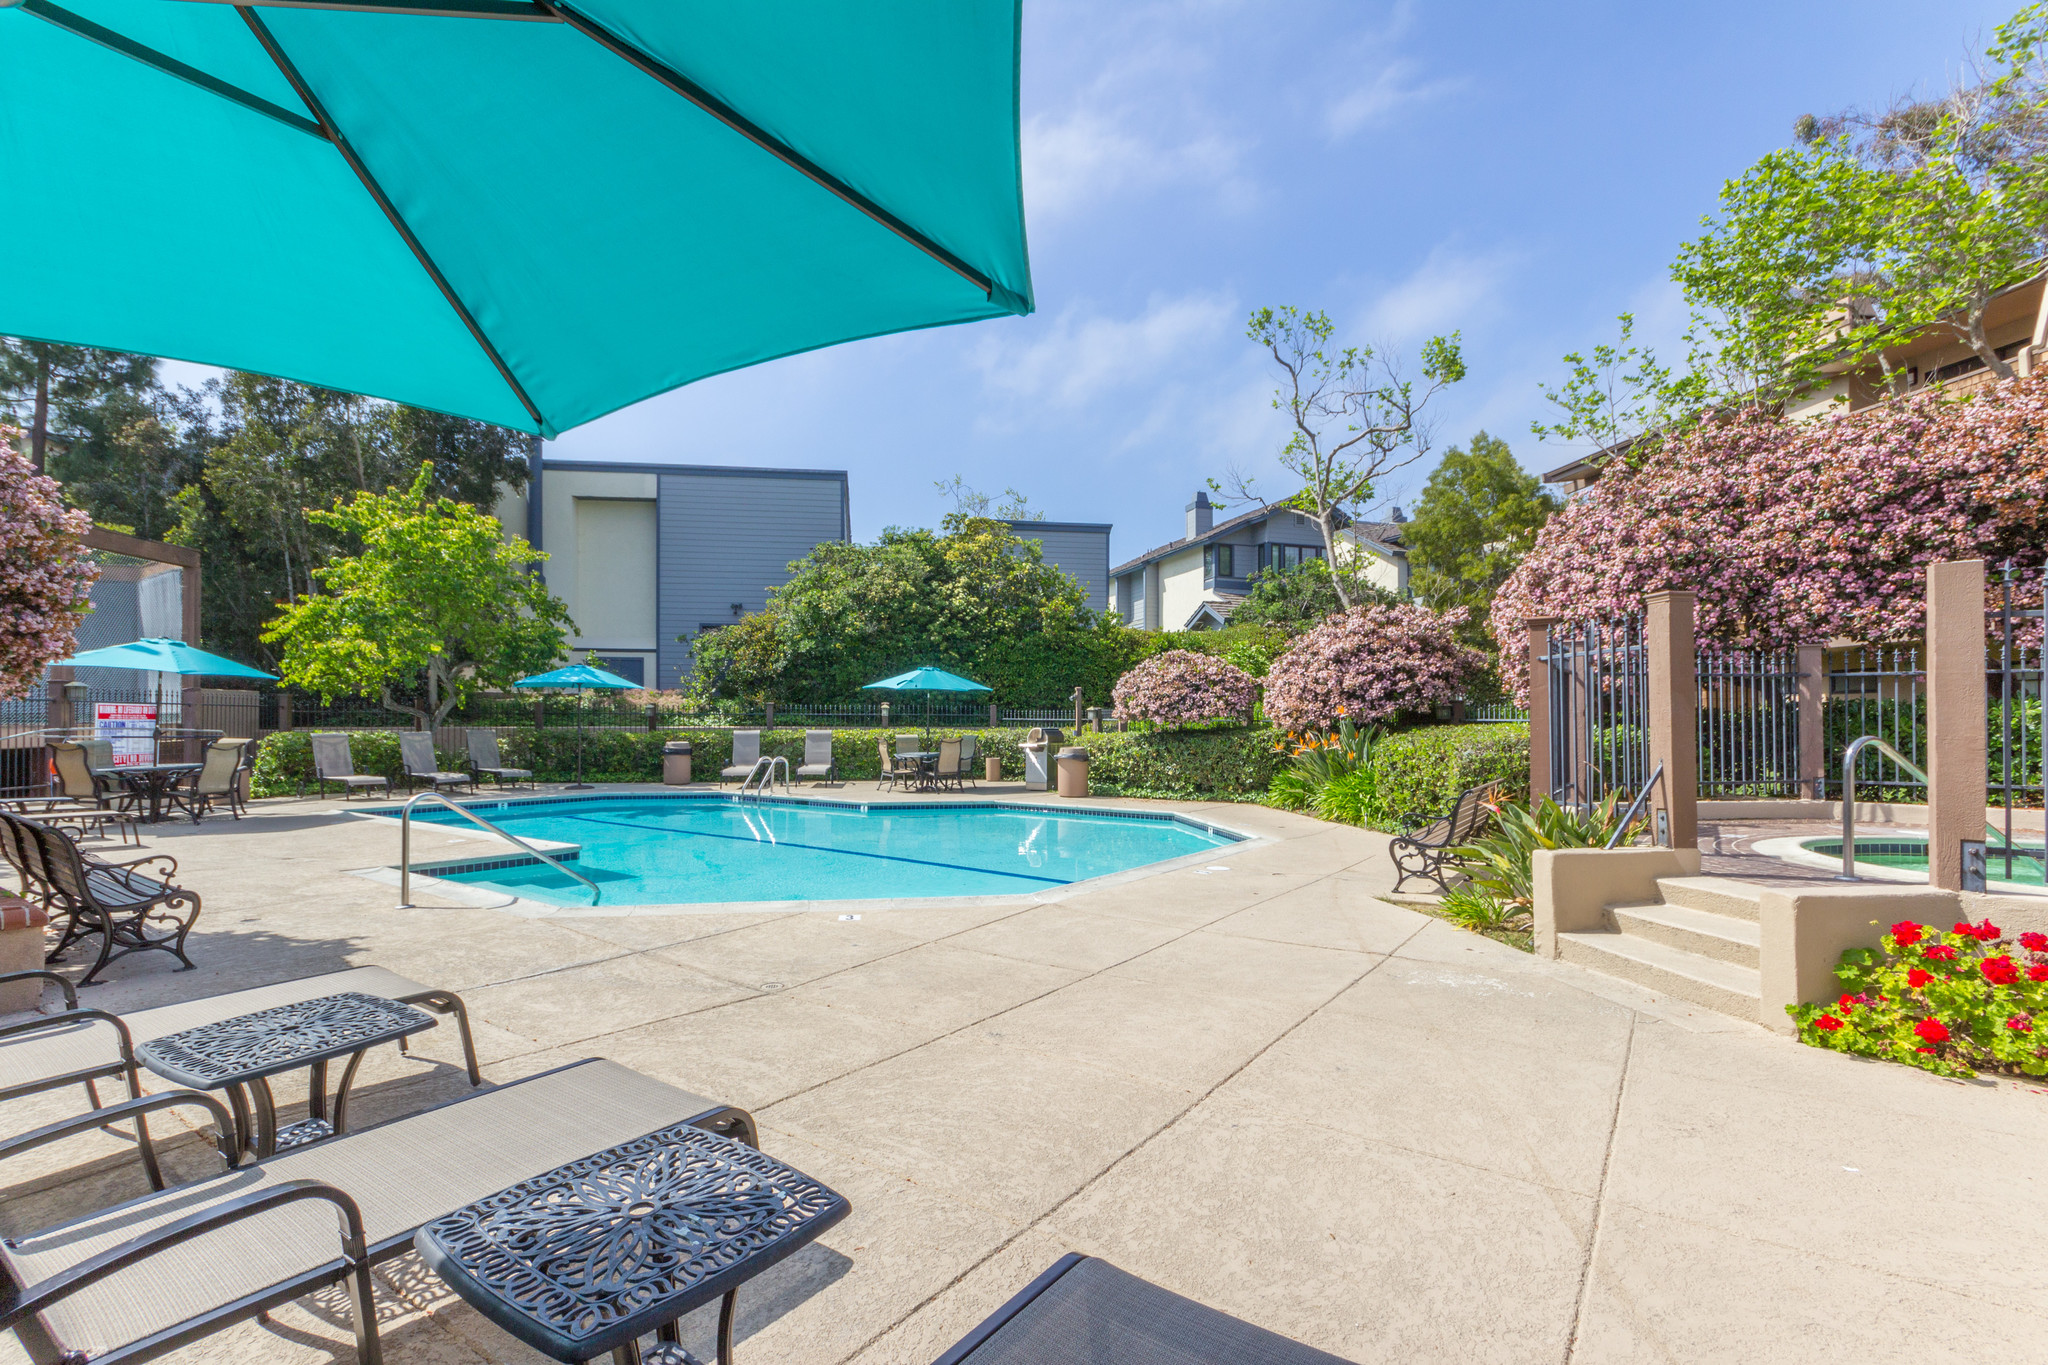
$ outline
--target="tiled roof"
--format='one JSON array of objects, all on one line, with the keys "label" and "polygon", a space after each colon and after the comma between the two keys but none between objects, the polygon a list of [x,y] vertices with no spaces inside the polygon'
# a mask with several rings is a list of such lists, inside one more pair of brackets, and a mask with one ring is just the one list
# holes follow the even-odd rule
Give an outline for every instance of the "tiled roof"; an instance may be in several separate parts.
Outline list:
[{"label": "tiled roof", "polygon": [[[1193,538],[1183,537],[1146,551],[1111,570],[1111,576],[1115,577],[1180,550],[1196,545],[1208,543],[1234,530],[1293,510],[1287,508],[1268,505],[1215,524],[1207,535]],[[1395,523],[1357,523],[1362,526],[1395,526]]]}]

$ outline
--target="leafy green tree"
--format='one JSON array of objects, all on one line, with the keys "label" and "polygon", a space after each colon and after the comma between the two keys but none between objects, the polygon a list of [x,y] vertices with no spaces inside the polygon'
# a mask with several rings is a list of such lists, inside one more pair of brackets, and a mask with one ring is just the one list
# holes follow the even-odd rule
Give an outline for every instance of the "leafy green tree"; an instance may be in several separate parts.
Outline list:
[{"label": "leafy green tree", "polygon": [[1464,447],[1453,447],[1431,474],[1404,537],[1411,566],[1411,587],[1416,597],[1439,613],[1460,606],[1470,610],[1468,643],[1490,648],[1485,623],[1492,598],[1534,544],[1539,531],[1561,504],[1516,462],[1507,443],[1481,431]]},{"label": "leafy green tree", "polygon": [[283,681],[323,696],[375,695],[387,709],[413,715],[423,727],[437,726],[477,688],[505,688],[521,676],[546,669],[562,657],[570,622],[566,609],[529,568],[547,557],[516,536],[508,538],[494,517],[453,499],[434,496],[434,467],[423,462],[409,488],[360,493],[306,519],[352,548],[311,571],[314,588],[270,622],[264,638],[280,646]]},{"label": "leafy green tree", "polygon": [[970,517],[990,517],[1005,521],[1041,521],[1045,519],[1044,511],[1030,508],[1028,496],[1011,487],[1005,486],[999,503],[995,496],[978,491],[966,483],[964,476],[956,474],[951,480],[934,481],[935,490],[954,501],[956,514]]},{"label": "leafy green tree", "polygon": [[27,430],[27,454],[36,473],[49,469],[48,433],[57,432],[69,443],[70,433],[84,424],[84,416],[109,395],[138,396],[155,387],[155,359],[113,351],[0,336],[0,408]]},{"label": "leafy green tree", "polygon": [[1396,605],[1398,596],[1343,567],[1334,574],[1325,559],[1309,559],[1294,567],[1261,570],[1250,577],[1248,594],[1233,608],[1229,620],[1231,628],[1260,626],[1277,628],[1291,636],[1306,632],[1337,612],[1361,605]]}]

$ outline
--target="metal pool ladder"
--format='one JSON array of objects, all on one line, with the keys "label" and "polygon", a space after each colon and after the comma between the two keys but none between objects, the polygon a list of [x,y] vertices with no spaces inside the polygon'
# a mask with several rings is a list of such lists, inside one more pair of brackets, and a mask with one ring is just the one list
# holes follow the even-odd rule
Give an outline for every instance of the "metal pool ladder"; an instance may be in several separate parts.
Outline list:
[{"label": "metal pool ladder", "polygon": [[[743,783],[738,796],[745,798],[751,788],[757,798],[771,794],[775,774],[779,767],[781,774],[781,785],[785,795],[791,795],[788,761],[784,756],[775,755],[758,758]],[[755,786],[758,779],[760,786]]]},{"label": "metal pool ladder", "polygon": [[[1878,736],[1866,735],[1857,738],[1846,748],[1843,763],[1842,840],[1842,869],[1835,880],[1858,881],[1864,880],[1854,873],[1856,781],[1855,768],[1862,751],[1875,748],[1924,784],[1931,784],[1927,773],[1902,755],[1890,744]],[[1988,847],[1994,843],[2004,849],[2004,838],[1997,829],[1987,823]],[[2018,856],[2037,856],[2022,853]]]},{"label": "metal pool ladder", "polygon": [[453,801],[438,791],[429,789],[417,793],[406,802],[401,814],[401,879],[399,908],[412,908],[410,897],[410,827],[414,807],[424,800],[433,799],[486,830],[505,839],[537,857],[545,864],[587,886],[592,894],[592,906],[601,901],[601,890],[597,883],[524,840]]}]

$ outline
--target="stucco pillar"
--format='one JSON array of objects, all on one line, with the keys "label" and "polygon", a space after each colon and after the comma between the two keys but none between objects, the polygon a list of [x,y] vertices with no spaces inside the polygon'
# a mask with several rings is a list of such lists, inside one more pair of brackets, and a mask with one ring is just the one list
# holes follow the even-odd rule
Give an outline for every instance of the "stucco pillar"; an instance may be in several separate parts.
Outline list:
[{"label": "stucco pillar", "polygon": [[1525,622],[1528,634],[1527,675],[1527,709],[1530,731],[1529,799],[1532,804],[1552,792],[1551,717],[1549,668],[1544,660],[1549,651],[1549,632],[1558,617],[1531,617]]},{"label": "stucco pillar", "polygon": [[1985,670],[1985,565],[1981,560],[1929,564],[1927,572],[1926,629],[1927,652],[1930,887],[1958,892],[1962,887],[1962,842],[1984,840],[1988,752]]},{"label": "stucco pillar", "polygon": [[1817,800],[1825,799],[1825,702],[1827,687],[1825,646],[1817,644],[1799,646],[1797,656],[1798,783],[1802,794]]},{"label": "stucco pillar", "polygon": [[1688,591],[1668,591],[1648,594],[1646,633],[1650,772],[1662,764],[1663,779],[1651,789],[1649,812],[1654,843],[1680,849],[1697,848],[1698,736],[1694,617],[1695,595]]}]

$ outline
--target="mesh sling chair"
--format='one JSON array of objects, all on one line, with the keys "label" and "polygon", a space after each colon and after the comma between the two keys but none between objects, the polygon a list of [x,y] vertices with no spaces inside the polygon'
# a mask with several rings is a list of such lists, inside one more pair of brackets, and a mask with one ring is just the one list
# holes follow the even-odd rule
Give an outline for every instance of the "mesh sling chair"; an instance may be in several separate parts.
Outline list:
[{"label": "mesh sling chair", "polygon": [[381,790],[388,794],[389,780],[382,776],[357,774],[354,769],[349,738],[345,733],[313,734],[311,741],[318,795],[324,796],[326,785],[331,782],[341,784],[348,799],[358,790]]},{"label": "mesh sling chair", "polygon": [[940,744],[933,772],[934,783],[941,787],[962,788],[964,771],[963,762],[963,745],[960,739],[943,739]]},{"label": "mesh sling chair", "polygon": [[402,766],[409,787],[424,785],[436,790],[467,785],[474,791],[477,784],[472,773],[439,770],[432,735],[426,732],[401,733],[399,740]]},{"label": "mesh sling chair", "polygon": [[246,808],[242,799],[240,776],[251,740],[245,738],[221,739],[210,741],[204,752],[201,769],[188,781],[172,788],[169,793],[172,804],[187,811],[196,825],[217,801],[224,802],[235,819],[239,820]]},{"label": "mesh sling chair", "polygon": [[[349,1287],[359,1365],[381,1361],[368,1267],[408,1251],[419,1226],[555,1167],[680,1122],[755,1145],[758,1137],[750,1115],[595,1058],[510,1083],[412,1115],[313,1144],[0,1243],[0,1265],[10,1283],[0,1303],[0,1329],[13,1327],[38,1362],[85,1358],[110,1363],[149,1359],[330,1284]],[[0,1157],[75,1135],[125,1110],[119,1106],[0,1143]],[[226,1111],[208,1096],[174,1090],[137,1105],[203,1104],[226,1121]]]},{"label": "mesh sling chair", "polygon": [[760,759],[761,732],[757,729],[732,731],[732,762],[721,769],[719,783],[721,787],[728,780],[746,780]]},{"label": "mesh sling chair", "polygon": [[978,737],[972,734],[961,737],[960,778],[963,785],[967,787],[977,786],[976,772],[980,757],[978,745]]},{"label": "mesh sling chair", "polygon": [[58,741],[52,748],[60,796],[10,799],[1,808],[48,823],[62,824],[103,834],[111,826],[123,842],[140,838],[132,814],[133,799],[118,799],[105,780],[93,772],[86,749],[73,741]]},{"label": "mesh sling chair", "polygon": [[[65,926],[47,960],[57,963],[72,943],[96,935],[100,941],[99,957],[78,985],[90,985],[110,963],[138,952],[165,951],[177,958],[185,971],[196,966],[184,952],[184,942],[202,909],[199,895],[170,883],[178,865],[170,855],[156,854],[116,864],[84,853],[59,830],[0,811],[0,849],[21,873],[24,890],[40,897],[53,916],[63,916]],[[168,926],[152,935],[151,925]]]},{"label": "mesh sling chair", "polygon": [[1393,890],[1399,892],[1410,878],[1434,882],[1441,893],[1450,890],[1444,874],[1451,861],[1451,851],[1471,841],[1490,816],[1490,807],[1497,803],[1506,784],[1497,781],[1461,791],[1448,815],[1432,820],[1421,814],[1409,814],[1400,821],[1409,831],[1391,840],[1390,851],[1400,875]]},{"label": "mesh sling chair", "polygon": [[833,751],[833,732],[829,730],[806,730],[803,763],[796,770],[796,779],[815,778],[822,782],[837,780],[837,766]]},{"label": "mesh sling chair", "polygon": [[498,786],[516,786],[523,781],[532,786],[533,771],[503,766],[495,729],[472,728],[466,731],[466,740],[472,777],[479,780],[487,776]]}]

